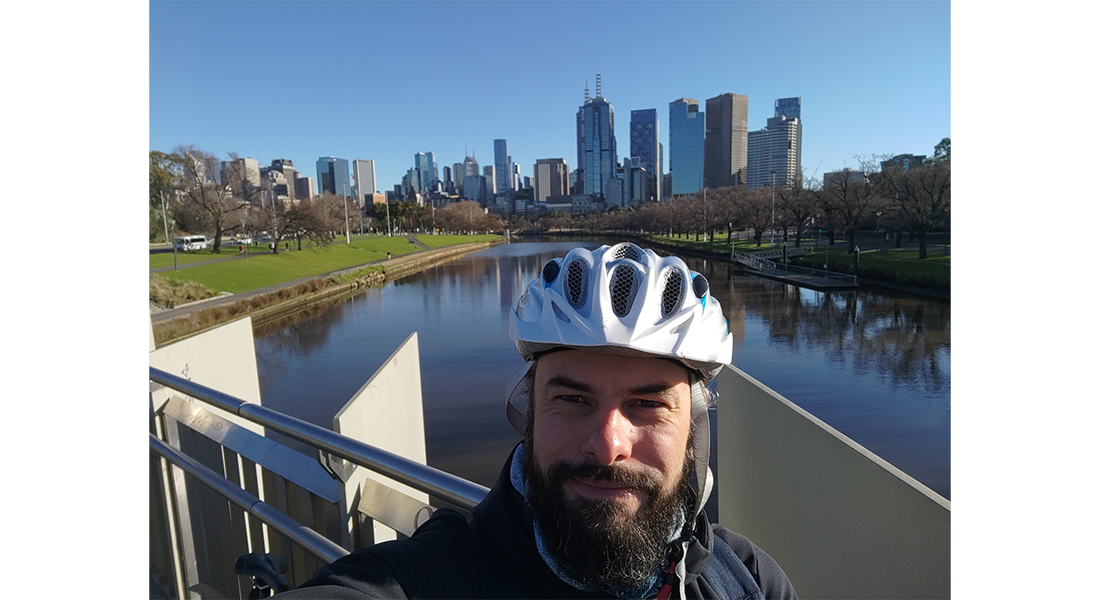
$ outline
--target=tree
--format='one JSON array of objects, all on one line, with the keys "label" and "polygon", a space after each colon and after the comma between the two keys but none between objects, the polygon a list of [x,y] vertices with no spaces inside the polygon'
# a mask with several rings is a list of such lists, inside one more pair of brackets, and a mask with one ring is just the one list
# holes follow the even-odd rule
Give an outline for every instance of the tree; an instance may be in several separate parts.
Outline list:
[{"label": "tree", "polygon": [[812,191],[818,207],[830,232],[830,243],[832,243],[834,233],[838,231],[848,239],[848,253],[855,253],[855,232],[871,211],[874,197],[872,186],[868,182],[863,172],[844,170],[841,176],[830,178],[822,188]]},{"label": "tree", "polygon": [[220,165],[217,156],[188,145],[177,147],[173,153],[173,161],[180,175],[179,181],[182,203],[181,210],[194,216],[196,220],[205,220],[214,231],[213,253],[220,253],[221,238],[224,233],[239,228],[241,212],[250,204],[250,200],[258,199],[260,188],[249,181],[243,167],[235,162],[236,155],[232,153],[226,170],[221,173],[220,182],[217,176]]},{"label": "tree", "polygon": [[810,223],[810,219],[816,215],[817,209],[814,195],[811,191],[803,189],[800,185],[792,188],[783,188],[777,191],[779,204],[787,222],[795,227],[795,247],[799,247],[806,226]]},{"label": "tree", "polygon": [[907,171],[894,167],[889,167],[878,177],[899,226],[917,237],[919,244],[919,259],[927,259],[927,236],[928,232],[949,230],[950,216],[950,193],[951,171],[948,146],[945,157],[911,168]]},{"label": "tree", "polygon": [[[166,153],[158,151],[151,151],[149,157],[149,179],[150,241],[167,230],[174,229],[175,225],[172,220],[166,213],[175,214],[175,191],[177,184],[177,174],[173,172],[173,164],[172,156]],[[168,217],[167,228],[165,222]]]}]

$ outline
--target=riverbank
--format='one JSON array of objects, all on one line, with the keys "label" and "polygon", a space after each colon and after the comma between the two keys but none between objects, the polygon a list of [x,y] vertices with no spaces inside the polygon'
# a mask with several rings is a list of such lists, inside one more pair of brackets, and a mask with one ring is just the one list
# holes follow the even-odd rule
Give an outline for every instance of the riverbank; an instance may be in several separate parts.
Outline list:
[{"label": "riverbank", "polygon": [[[823,247],[810,254],[791,258],[791,264],[819,269],[823,269],[827,258],[830,271],[858,276],[859,284],[890,289],[938,299],[950,299],[950,254],[930,254],[928,259],[918,260],[914,248],[880,248],[861,252],[859,270],[855,268],[855,257],[847,253],[844,245],[839,243],[829,247],[828,253]],[[717,236],[711,241],[694,241],[691,237],[679,238],[653,234],[615,233],[552,232],[536,235],[558,238],[612,238],[633,242],[645,247],[658,248],[675,254],[717,260],[733,264],[736,268],[744,268],[731,260],[731,251],[746,253],[769,249],[768,244],[758,247],[746,237],[734,239],[733,246],[725,236]],[[809,240],[805,240],[802,245],[810,245]]]},{"label": "riverbank", "polygon": [[479,242],[431,249],[373,263],[316,275],[241,293],[221,295],[170,309],[156,310],[152,307],[151,319],[155,343],[159,346],[192,336],[227,322],[247,316],[252,316],[254,329],[285,319],[290,315],[321,305],[327,305],[368,288],[378,287],[427,268],[504,242],[503,238],[489,242]]}]

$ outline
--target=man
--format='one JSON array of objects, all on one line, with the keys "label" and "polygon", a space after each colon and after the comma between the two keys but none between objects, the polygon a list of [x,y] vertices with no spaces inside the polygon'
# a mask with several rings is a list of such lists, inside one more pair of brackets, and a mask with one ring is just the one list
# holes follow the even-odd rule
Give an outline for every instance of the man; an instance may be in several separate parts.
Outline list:
[{"label": "man", "polygon": [[359,550],[323,568],[299,588],[279,597],[294,598],[796,598],[792,585],[775,561],[743,536],[709,522],[702,508],[710,491],[708,383],[732,357],[732,342],[719,303],[710,295],[706,278],[689,270],[682,261],[625,243],[590,251],[579,248],[548,262],[516,303],[510,318],[510,334],[527,363],[509,385],[506,408],[509,420],[523,435],[492,490],[466,520],[458,512],[441,509],[410,538]]}]

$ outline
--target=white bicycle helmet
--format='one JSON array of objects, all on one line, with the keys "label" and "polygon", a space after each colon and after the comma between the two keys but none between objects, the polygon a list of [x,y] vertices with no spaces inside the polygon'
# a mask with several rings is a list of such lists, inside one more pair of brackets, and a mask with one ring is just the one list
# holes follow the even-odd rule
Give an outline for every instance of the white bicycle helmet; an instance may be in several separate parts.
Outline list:
[{"label": "white bicycle helmet", "polygon": [[525,428],[527,395],[525,377],[538,354],[554,349],[574,348],[629,355],[668,358],[681,362],[697,375],[692,382],[692,418],[695,429],[695,488],[698,493],[696,516],[710,491],[709,452],[709,422],[703,387],[732,359],[732,339],[719,302],[709,294],[709,282],[675,256],[663,257],[628,242],[591,250],[577,248],[546,263],[537,279],[531,281],[511,311],[509,333],[527,364],[510,380],[506,394],[508,419],[520,433]]}]

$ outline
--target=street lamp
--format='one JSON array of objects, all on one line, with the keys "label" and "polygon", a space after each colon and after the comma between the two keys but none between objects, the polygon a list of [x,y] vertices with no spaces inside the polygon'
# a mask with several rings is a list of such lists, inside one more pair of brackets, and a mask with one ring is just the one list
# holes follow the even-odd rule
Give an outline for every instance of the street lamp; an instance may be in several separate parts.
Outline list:
[{"label": "street lamp", "polygon": [[771,221],[770,246],[774,246],[775,222],[774,224],[775,216],[775,173],[773,169],[771,173],[772,210]]},{"label": "street lamp", "polygon": [[345,217],[345,223],[346,241],[350,246],[350,231],[347,210],[347,183],[343,183],[344,190],[343,201]]}]

